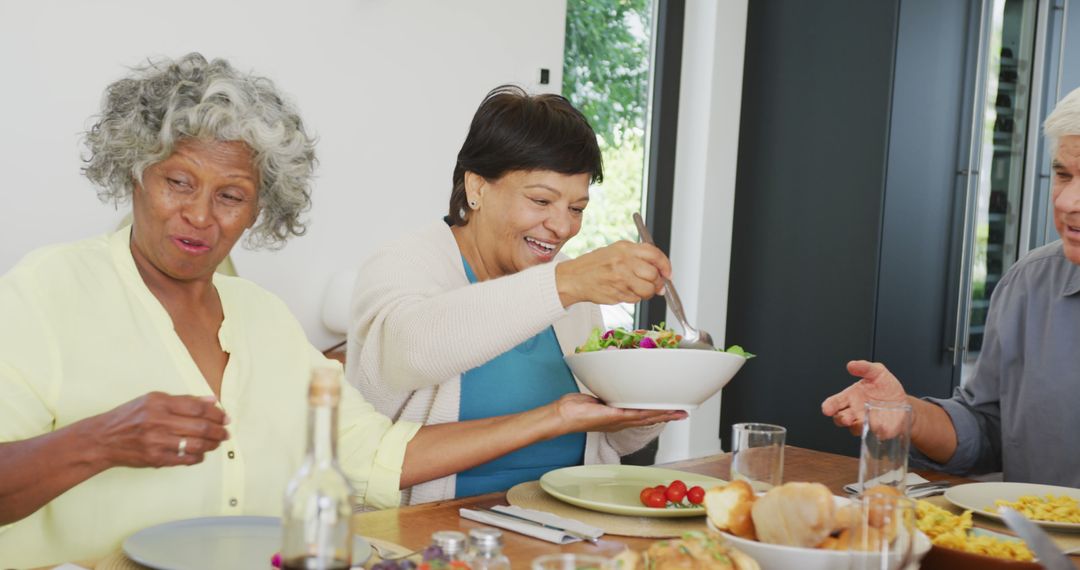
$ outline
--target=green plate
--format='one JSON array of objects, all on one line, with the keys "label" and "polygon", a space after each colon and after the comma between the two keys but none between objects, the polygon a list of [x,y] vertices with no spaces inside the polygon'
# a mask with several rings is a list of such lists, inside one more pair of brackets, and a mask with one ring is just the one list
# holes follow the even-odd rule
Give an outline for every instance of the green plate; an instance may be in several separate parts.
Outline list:
[{"label": "green plate", "polygon": [[542,489],[553,497],[576,506],[596,511],[622,515],[672,518],[702,516],[706,514],[703,506],[688,508],[650,508],[641,504],[639,496],[642,489],[647,486],[666,485],[676,479],[683,480],[688,488],[696,485],[708,489],[713,486],[725,484],[723,480],[697,474],[661,468],[623,465],[585,465],[558,469],[548,472],[540,478],[539,483]]}]

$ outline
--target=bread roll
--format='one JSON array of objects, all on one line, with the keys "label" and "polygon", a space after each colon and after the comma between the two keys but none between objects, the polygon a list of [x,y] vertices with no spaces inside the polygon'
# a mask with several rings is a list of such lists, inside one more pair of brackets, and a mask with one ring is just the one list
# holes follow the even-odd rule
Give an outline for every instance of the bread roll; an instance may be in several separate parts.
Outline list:
[{"label": "bread roll", "polygon": [[[873,527],[861,527],[857,525],[852,529],[846,529],[840,533],[836,539],[836,542],[831,545],[831,549],[836,550],[850,550],[867,551],[871,552],[881,550],[883,538],[882,532],[878,529]],[[862,536],[865,531],[865,538]]]},{"label": "bread roll", "polygon": [[706,492],[704,503],[708,518],[718,530],[725,531],[740,537],[753,540],[757,539],[751,513],[752,507],[756,497],[749,484],[742,480],[736,480],[722,486],[713,487]]},{"label": "bread roll", "polygon": [[850,527],[857,521],[861,511],[860,506],[854,503],[849,503],[835,508],[833,526],[833,533],[837,533]]},{"label": "bread roll", "polygon": [[754,503],[752,509],[752,518],[759,540],[766,543],[811,548],[821,544],[834,528],[834,507],[833,496],[827,487],[819,483],[787,483],[771,490]]},{"label": "bread roll", "polygon": [[897,499],[903,495],[894,487],[879,485],[868,489],[863,496],[868,508],[868,524],[873,527],[881,529],[888,520],[893,518],[896,507]]}]

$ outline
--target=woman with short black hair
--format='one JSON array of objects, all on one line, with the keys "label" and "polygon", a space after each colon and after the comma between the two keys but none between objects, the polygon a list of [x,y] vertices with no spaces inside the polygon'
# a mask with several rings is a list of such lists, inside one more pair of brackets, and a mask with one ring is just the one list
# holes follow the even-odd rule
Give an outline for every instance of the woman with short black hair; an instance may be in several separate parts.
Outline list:
[{"label": "woman with short black hair", "polygon": [[[562,358],[584,341],[593,327],[603,326],[598,305],[640,301],[659,293],[671,267],[665,255],[652,245],[619,242],[571,260],[559,253],[563,245],[579,231],[589,198],[589,184],[602,179],[602,161],[595,134],[583,115],[563,97],[549,94],[531,95],[515,86],[500,86],[487,95],[476,112],[454,168],[448,217],[381,249],[364,266],[353,298],[346,375],[378,410],[396,419],[436,424],[515,413],[539,407],[582,390]],[[617,424],[585,434],[570,434],[529,446],[484,465],[413,487],[406,498],[412,504],[506,489],[561,466],[619,462],[619,457],[638,450],[658,434],[663,422],[685,418],[685,412],[654,412],[631,424]]]}]

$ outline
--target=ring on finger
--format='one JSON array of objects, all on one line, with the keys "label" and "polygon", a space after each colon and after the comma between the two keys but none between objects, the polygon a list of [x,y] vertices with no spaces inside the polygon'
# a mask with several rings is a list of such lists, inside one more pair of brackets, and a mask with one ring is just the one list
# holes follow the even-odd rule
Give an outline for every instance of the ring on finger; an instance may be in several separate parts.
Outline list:
[{"label": "ring on finger", "polygon": [[186,454],[186,449],[188,441],[186,437],[180,439],[178,444],[177,451],[177,457],[184,457]]}]

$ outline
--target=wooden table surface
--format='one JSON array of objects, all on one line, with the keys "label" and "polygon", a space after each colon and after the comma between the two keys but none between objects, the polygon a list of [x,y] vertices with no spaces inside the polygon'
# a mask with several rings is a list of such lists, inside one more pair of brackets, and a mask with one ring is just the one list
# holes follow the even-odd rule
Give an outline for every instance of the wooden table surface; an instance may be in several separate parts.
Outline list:
[{"label": "wooden table surface", "polygon": [[[461,518],[458,513],[459,508],[482,508],[507,504],[505,493],[494,493],[475,497],[359,514],[355,515],[356,531],[362,535],[394,543],[413,550],[420,550],[429,544],[433,532],[440,530],[458,530],[465,532],[483,525]],[[843,495],[842,486],[857,479],[858,461],[854,458],[788,446],[785,450],[784,481],[814,481],[823,483],[836,494]],[[516,568],[528,568],[531,560],[541,555],[563,552],[579,552],[613,556],[628,547],[641,551],[655,540],[617,536],[603,537],[596,546],[581,542],[565,545],[557,545],[515,533],[506,530],[504,534],[504,550]],[[726,479],[729,477],[730,453],[669,464],[664,467]],[[946,480],[956,483],[970,482],[968,479],[927,471],[916,471],[929,480]],[[1080,556],[1073,556],[1070,560],[1080,569]],[[923,570],[937,570],[932,563],[922,565]],[[83,567],[94,568],[94,563],[83,563]]]},{"label": "wooden table surface", "polygon": [[[414,550],[422,549],[430,543],[432,533],[439,530],[457,530],[467,533],[471,529],[485,525],[461,518],[458,513],[459,508],[482,508],[507,504],[505,493],[493,493],[469,498],[445,501],[390,510],[365,513],[356,516],[356,530],[360,534],[393,542]],[[836,494],[843,496],[842,486],[858,479],[858,460],[851,457],[787,446],[785,450],[784,481],[814,481],[823,483]],[[518,568],[527,568],[530,561],[539,555],[563,552],[580,552],[612,556],[629,547],[640,551],[656,540],[616,536],[604,536],[596,546],[581,542],[565,545],[557,545],[508,531],[504,531],[504,553],[509,556],[513,565]],[[730,453],[679,462],[664,466],[666,467],[725,479],[729,477]],[[961,483],[971,480],[930,471],[916,471],[931,481],[942,480]],[[1080,556],[1073,556],[1072,561],[1080,569]]]}]

